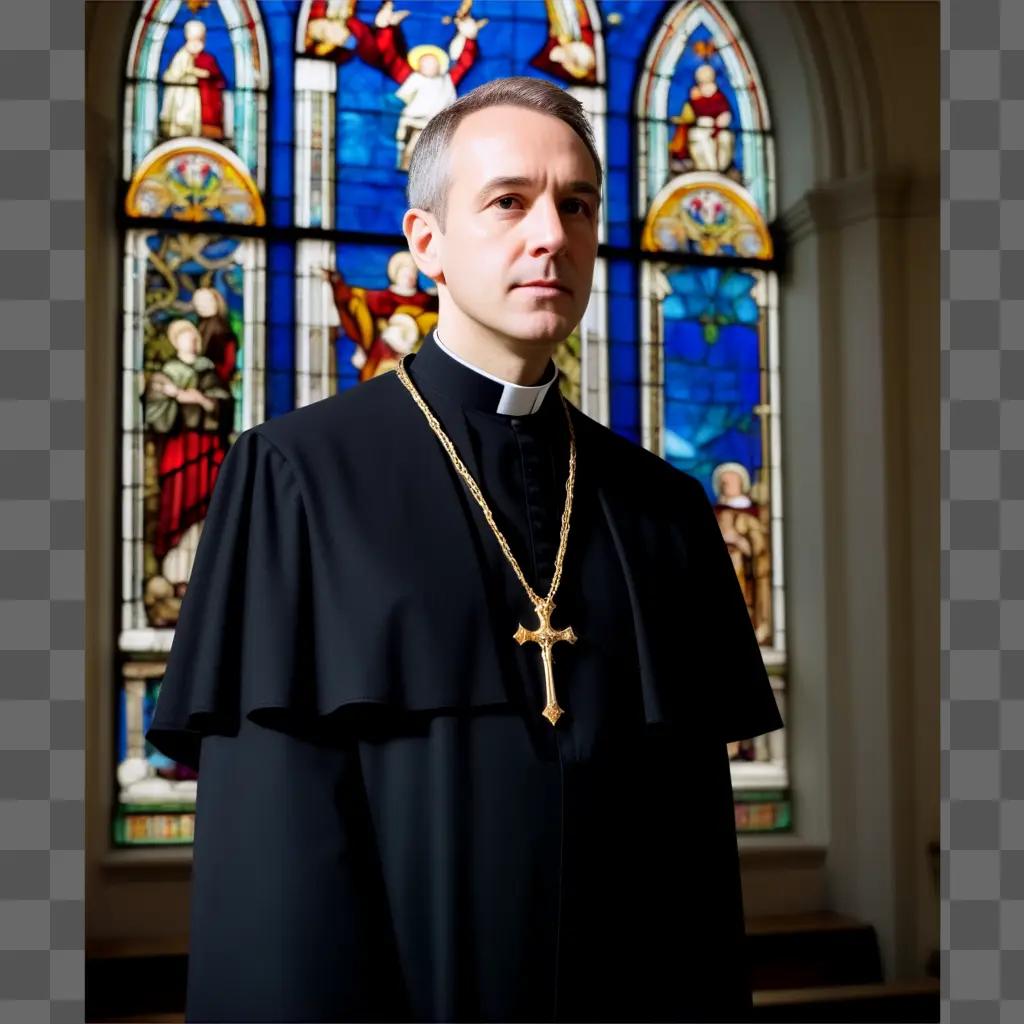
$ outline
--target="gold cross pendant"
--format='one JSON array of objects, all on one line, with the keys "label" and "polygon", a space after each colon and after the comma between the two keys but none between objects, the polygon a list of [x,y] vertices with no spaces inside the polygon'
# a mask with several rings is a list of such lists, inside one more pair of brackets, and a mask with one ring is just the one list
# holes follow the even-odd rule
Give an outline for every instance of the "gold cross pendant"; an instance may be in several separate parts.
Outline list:
[{"label": "gold cross pendant", "polygon": [[521,623],[513,638],[521,645],[527,642],[534,642],[540,645],[544,669],[546,707],[541,714],[554,726],[564,713],[563,709],[558,705],[554,687],[552,661],[552,647],[558,641],[576,642],[577,638],[570,626],[559,631],[551,627],[550,618],[555,606],[553,601],[535,603],[534,609],[540,623],[536,630],[527,630]]}]

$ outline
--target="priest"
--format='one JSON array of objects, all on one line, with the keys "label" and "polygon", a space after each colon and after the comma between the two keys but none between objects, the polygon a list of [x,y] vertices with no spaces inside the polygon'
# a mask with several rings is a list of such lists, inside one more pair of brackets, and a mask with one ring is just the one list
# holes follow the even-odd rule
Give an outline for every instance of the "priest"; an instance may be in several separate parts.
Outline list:
[{"label": "priest", "polygon": [[413,259],[439,291],[438,327],[392,372],[241,433],[221,468],[147,739],[167,755],[199,769],[186,1019],[190,1021],[617,1021],[744,1020],[751,1000],[727,744],[782,727],[747,609],[711,507],[698,481],[583,415],[562,398],[551,354],[583,317],[596,257],[603,170],[579,101],[541,79],[509,78],[479,86],[428,122],[413,155],[403,227]]}]

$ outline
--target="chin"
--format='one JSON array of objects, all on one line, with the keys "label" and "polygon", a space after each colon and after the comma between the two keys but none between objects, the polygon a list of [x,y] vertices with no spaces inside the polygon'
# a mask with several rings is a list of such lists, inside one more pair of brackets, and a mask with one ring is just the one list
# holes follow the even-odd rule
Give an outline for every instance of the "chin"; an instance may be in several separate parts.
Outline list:
[{"label": "chin", "polygon": [[578,320],[571,320],[565,316],[552,313],[547,314],[535,313],[525,317],[518,318],[508,326],[505,333],[524,342],[534,342],[538,344],[558,344],[570,335]]}]

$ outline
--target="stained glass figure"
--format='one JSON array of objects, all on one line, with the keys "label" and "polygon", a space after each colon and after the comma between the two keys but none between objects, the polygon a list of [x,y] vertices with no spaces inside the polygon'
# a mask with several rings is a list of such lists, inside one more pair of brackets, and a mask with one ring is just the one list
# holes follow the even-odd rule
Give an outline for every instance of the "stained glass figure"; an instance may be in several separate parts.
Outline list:
[{"label": "stained glass figure", "polygon": [[595,32],[588,5],[584,0],[545,0],[548,23],[548,37],[543,46],[531,60],[530,65],[571,84],[579,83],[596,84],[603,81],[603,75],[599,76]]},{"label": "stained glass figure", "polygon": [[357,0],[308,0],[302,6],[298,19],[298,51],[311,57],[328,58],[340,65],[355,57],[356,40],[348,24],[355,11]]},{"label": "stained glass figure", "polygon": [[471,17],[472,0],[462,0],[455,17],[440,20],[454,24],[455,32],[446,49],[429,42],[422,42],[409,48],[400,25],[411,12],[394,10],[392,0],[384,0],[375,16],[374,29],[352,16],[347,23],[357,40],[357,52],[365,63],[379,70],[400,86],[393,96],[402,104],[394,135],[397,151],[396,168],[406,172],[416,143],[427,121],[457,99],[457,87],[473,65],[478,51],[477,36],[490,19]]},{"label": "stained glass figure", "polygon": [[169,138],[196,136],[220,140],[233,134],[233,125],[225,123],[224,93],[227,81],[214,55],[205,51],[206,26],[202,21],[191,19],[183,25],[184,43],[177,51],[161,77],[164,85],[159,124],[162,136]]},{"label": "stained glass figure", "polygon": [[357,369],[360,382],[394,369],[400,357],[417,349],[425,336],[437,322],[437,288],[423,289],[418,285],[419,271],[409,251],[397,251],[388,260],[386,286],[377,288],[350,285],[340,270],[325,270],[325,279],[330,287],[339,322],[336,341],[346,338],[355,344],[350,360]]}]

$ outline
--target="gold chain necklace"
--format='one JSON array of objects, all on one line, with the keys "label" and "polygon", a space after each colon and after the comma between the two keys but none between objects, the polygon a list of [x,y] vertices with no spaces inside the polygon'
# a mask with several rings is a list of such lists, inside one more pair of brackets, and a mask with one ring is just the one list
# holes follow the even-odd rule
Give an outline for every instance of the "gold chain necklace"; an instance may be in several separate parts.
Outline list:
[{"label": "gold chain necklace", "polygon": [[403,366],[405,356],[397,364],[397,375],[417,404],[480,508],[500,547],[530,599],[539,622],[537,630],[527,630],[521,623],[513,638],[520,644],[533,641],[539,645],[544,668],[546,705],[541,714],[554,726],[564,713],[557,701],[554,685],[552,662],[552,648],[557,641],[575,642],[577,638],[571,627],[559,630],[552,628],[550,621],[555,605],[553,600],[561,579],[570,523],[575,479],[576,455],[574,430],[567,403],[563,395],[559,394],[568,425],[570,441],[568,478],[566,484],[566,498],[561,520],[560,538],[551,585],[547,596],[542,598],[530,587],[478,486],[459,457],[454,446],[413,384]]}]

